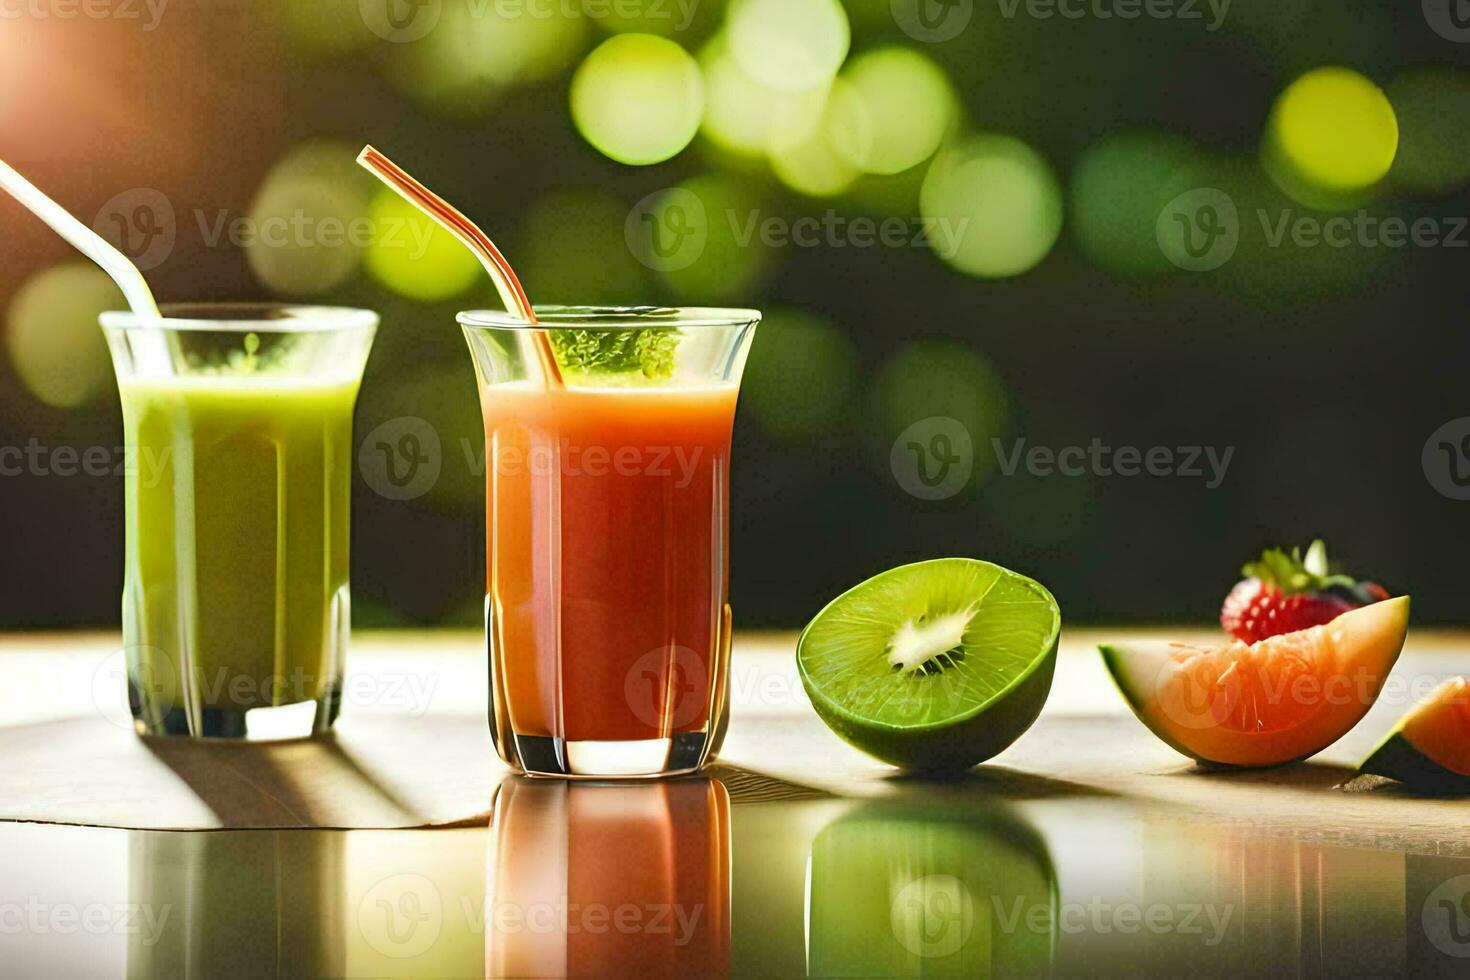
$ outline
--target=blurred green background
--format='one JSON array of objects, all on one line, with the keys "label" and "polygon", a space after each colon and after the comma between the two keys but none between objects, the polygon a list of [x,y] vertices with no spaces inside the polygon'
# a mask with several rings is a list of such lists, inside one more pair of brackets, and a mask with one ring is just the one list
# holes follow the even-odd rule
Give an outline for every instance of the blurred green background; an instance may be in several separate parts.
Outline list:
[{"label": "blurred green background", "polygon": [[[741,397],[732,479],[732,601],[740,626],[798,627],[835,593],[886,566],[941,554],[983,555],[1046,581],[1071,621],[1208,621],[1245,560],[1262,545],[1326,537],[1349,569],[1415,595],[1418,620],[1464,623],[1470,504],[1438,489],[1425,443],[1441,425],[1468,414],[1470,229],[1470,31],[1416,3],[1255,0],[1138,4],[1125,0],[418,0],[102,3],[90,13],[42,0],[0,20],[0,155],[138,260],[162,300],[275,299],[373,307],[383,319],[358,408],[357,437],[404,414],[432,422],[445,454],[439,482],[417,500],[388,501],[357,480],[353,596],[359,625],[478,623],[482,606],[484,525],[475,380],[453,313],[499,303],[474,261],[351,164],[363,142],[375,143],[483,225],[507,252],[536,302],[737,305],[765,310]],[[122,578],[122,479],[66,474],[67,448],[116,447],[122,422],[96,312],[119,305],[110,283],[10,199],[0,200],[0,448],[0,626],[113,625]],[[1009,473],[1002,457],[1022,445],[1233,448],[1224,476]],[[959,421],[971,437],[970,478],[942,500],[911,494],[891,451],[901,432],[936,415]]]}]

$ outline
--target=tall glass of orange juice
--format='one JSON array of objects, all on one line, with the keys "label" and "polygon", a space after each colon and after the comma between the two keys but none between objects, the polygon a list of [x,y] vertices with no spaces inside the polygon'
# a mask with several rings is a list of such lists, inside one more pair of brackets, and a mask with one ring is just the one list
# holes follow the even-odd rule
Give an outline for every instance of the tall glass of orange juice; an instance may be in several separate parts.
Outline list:
[{"label": "tall glass of orange juice", "polygon": [[[475,311],[458,316],[474,357],[484,417],[487,483],[487,594],[485,608],[492,702],[490,724],[497,751],[510,766],[528,774],[594,778],[672,775],[697,771],[717,753],[726,720],[731,620],[727,602],[730,442],[739,381],[759,314],[751,309],[539,307],[537,327],[501,312]],[[536,330],[544,330],[561,376],[549,379],[538,365]]]}]

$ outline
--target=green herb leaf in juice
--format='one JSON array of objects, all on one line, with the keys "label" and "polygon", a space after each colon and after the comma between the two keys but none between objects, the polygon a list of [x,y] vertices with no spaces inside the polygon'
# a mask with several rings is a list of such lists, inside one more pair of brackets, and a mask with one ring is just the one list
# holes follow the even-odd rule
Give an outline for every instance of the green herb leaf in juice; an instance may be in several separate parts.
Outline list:
[{"label": "green herb leaf in juice", "polygon": [[639,373],[647,379],[665,379],[673,376],[674,358],[680,336],[679,329],[672,327],[648,327],[629,329],[574,329],[550,331],[551,342],[558,361],[565,370],[590,374],[624,374]]},{"label": "green herb leaf in juice", "polygon": [[259,334],[250,331],[242,338],[240,348],[228,350],[211,350],[206,353],[190,352],[186,357],[195,374],[224,375],[246,375],[260,373],[278,366],[284,359],[292,346],[288,340],[277,341],[262,352],[262,342]]}]

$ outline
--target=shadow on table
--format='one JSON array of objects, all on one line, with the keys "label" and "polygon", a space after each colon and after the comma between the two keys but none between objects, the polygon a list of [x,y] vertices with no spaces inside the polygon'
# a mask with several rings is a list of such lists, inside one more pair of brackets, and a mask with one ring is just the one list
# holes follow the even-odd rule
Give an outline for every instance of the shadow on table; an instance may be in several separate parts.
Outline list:
[{"label": "shadow on table", "polygon": [[1278,767],[1256,769],[1203,765],[1187,766],[1167,775],[1210,780],[1233,784],[1287,787],[1311,790],[1330,789],[1345,783],[1355,775],[1355,770],[1343,765],[1315,762],[1302,762]]},{"label": "shadow on table", "polygon": [[325,827],[342,820],[338,804],[343,797],[355,798],[358,809],[380,814],[375,820],[413,825],[429,822],[414,806],[370,775],[344,747],[334,732],[313,738],[265,743],[237,743],[143,736],[139,741],[162,763],[172,770],[227,827],[240,812],[255,812],[263,806],[277,808],[286,819],[302,827]]},{"label": "shadow on table", "polygon": [[899,771],[885,777],[885,782],[897,787],[929,790],[949,795],[964,795],[972,792],[1014,800],[1035,800],[1074,797],[1098,798],[1109,797],[1115,794],[1090,786],[1000,766],[983,765],[962,772],[949,774],[919,774]]},{"label": "shadow on table", "polygon": [[720,763],[712,766],[702,774],[720,781],[729,793],[732,805],[787,802],[827,799],[834,798],[825,790],[789,781],[748,768]]},{"label": "shadow on table", "polygon": [[482,721],[470,716],[441,716],[404,720],[396,717],[346,719],[335,734],[309,739],[264,743],[140,737],[102,717],[84,717],[0,729],[0,819],[160,830],[272,829],[396,829],[485,825],[498,766]]}]

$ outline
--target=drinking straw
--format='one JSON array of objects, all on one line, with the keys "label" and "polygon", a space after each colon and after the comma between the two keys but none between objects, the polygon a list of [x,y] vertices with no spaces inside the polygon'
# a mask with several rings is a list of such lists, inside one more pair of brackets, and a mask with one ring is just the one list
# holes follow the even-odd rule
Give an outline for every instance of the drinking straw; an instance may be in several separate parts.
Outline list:
[{"label": "drinking straw", "polygon": [[[141,272],[126,256],[63,208],[5,162],[0,159],[0,186],[71,244],[102,268],[118,285],[135,316],[148,325],[160,324],[161,316],[153,296]],[[157,359],[156,367],[162,367],[162,373],[169,373],[171,364],[164,338],[152,331],[142,331],[134,348],[145,357]]]},{"label": "drinking straw", "polygon": [[[367,144],[357,157],[357,161],[410,203],[452,234],[475,254],[492,280],[508,313],[528,323],[535,324],[537,320],[532,306],[516,274],[504,256],[487,235],[463,214],[373,147]],[[550,387],[561,387],[563,382],[547,333],[540,329],[529,331],[544,380]]]}]

